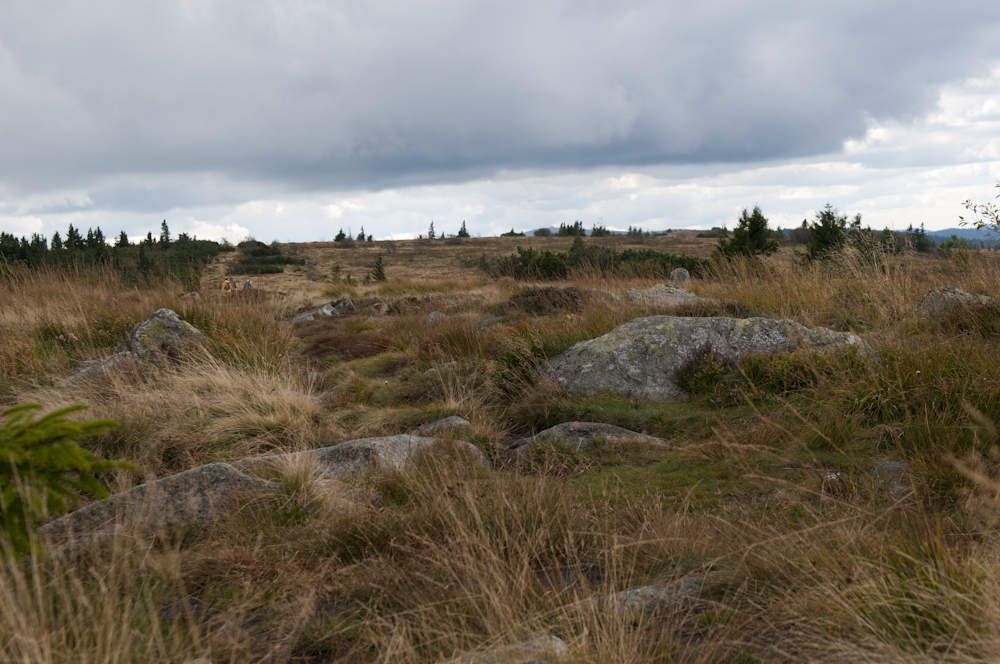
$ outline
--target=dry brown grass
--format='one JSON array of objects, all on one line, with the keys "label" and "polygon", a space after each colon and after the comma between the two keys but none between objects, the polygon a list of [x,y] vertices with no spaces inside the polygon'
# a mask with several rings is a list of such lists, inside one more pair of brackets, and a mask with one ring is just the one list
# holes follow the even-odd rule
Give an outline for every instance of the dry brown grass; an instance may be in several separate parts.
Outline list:
[{"label": "dry brown grass", "polygon": [[[589,453],[541,455],[538,463],[481,469],[453,457],[426,459],[409,473],[350,486],[319,482],[308,467],[277,468],[282,494],[241,508],[210,533],[190,533],[174,545],[121,542],[118,557],[96,556],[57,567],[8,560],[0,570],[0,660],[33,661],[179,661],[199,655],[218,661],[435,661],[549,633],[566,640],[571,662],[754,661],[967,662],[996,660],[1000,651],[996,436],[993,423],[1000,420],[1000,344],[990,312],[975,325],[921,321],[912,312],[928,289],[946,284],[989,295],[1000,288],[1000,261],[993,252],[965,252],[949,257],[844,255],[825,263],[803,264],[787,250],[765,261],[730,261],[692,284],[693,291],[721,300],[718,310],[779,317],[863,333],[876,352],[870,360],[820,363],[797,357],[748,365],[745,374],[683,404],[653,405],[623,399],[567,397],[532,373],[544,358],[635,317],[660,311],[625,303],[624,290],[654,282],[583,275],[558,285],[489,281],[472,267],[481,253],[511,252],[516,244],[563,248],[571,239],[513,239],[430,245],[414,242],[341,249],[325,245],[298,246],[308,264],[256,280],[262,298],[179,300],[172,284],[129,290],[108,274],[20,274],[0,296],[6,335],[0,341],[0,365],[9,399],[36,399],[52,406],[82,400],[123,426],[89,444],[160,474],[210,461],[400,431],[452,412],[472,419],[471,440],[493,454],[504,438],[570,419],[601,420],[667,437],[675,449],[598,448]],[[160,306],[172,306],[207,333],[206,349],[176,366],[92,385],[85,392],[59,382],[77,360],[107,354],[130,327]],[[615,589],[708,571],[710,580],[698,607],[655,618],[625,614],[602,601]],[[303,303],[317,304],[334,292],[398,303],[394,316],[335,319],[294,330],[282,321]],[[520,289],[536,285],[574,286],[586,295],[578,308],[527,313],[507,304]],[[912,471],[902,494],[864,473],[873,460],[905,459]],[[651,240],[653,248],[706,255],[712,243],[681,236]],[[360,278],[378,253],[384,254],[390,282],[366,285]],[[432,309],[450,314],[446,321],[427,321]],[[123,487],[139,477],[116,478]]]}]

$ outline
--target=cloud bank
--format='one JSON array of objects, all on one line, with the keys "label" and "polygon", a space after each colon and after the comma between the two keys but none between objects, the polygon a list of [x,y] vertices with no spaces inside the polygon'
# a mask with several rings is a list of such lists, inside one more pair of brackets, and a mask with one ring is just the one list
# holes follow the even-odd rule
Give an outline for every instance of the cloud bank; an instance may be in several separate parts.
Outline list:
[{"label": "cloud bank", "polygon": [[[318,231],[339,217],[326,213],[357,197],[429,197],[399,212],[385,234],[424,228],[428,209],[451,202],[453,217],[471,216],[496,198],[490,183],[517,179],[534,206],[520,205],[483,221],[490,226],[506,225],[515,210],[584,209],[605,177],[685,178],[759,168],[761,163],[790,164],[829,154],[863,155],[870,167],[942,166],[955,160],[948,149],[911,135],[924,152],[883,150],[935,112],[962,122],[962,110],[937,107],[941,87],[972,76],[988,77],[1000,36],[1000,4],[961,0],[944,4],[899,0],[822,3],[796,1],[616,2],[279,2],[110,0],[51,4],[9,0],[0,9],[0,224],[28,229],[92,215],[151,227],[168,212],[192,225],[245,225],[263,237],[255,211],[281,205],[287,212],[312,202],[325,213],[311,222]],[[973,147],[967,161],[995,161],[1000,153],[995,132]],[[299,216],[290,227],[274,212],[272,235],[305,235],[311,221]],[[547,200],[545,191],[577,178],[577,204]],[[983,115],[965,118],[967,131],[983,130]],[[353,223],[361,210],[343,208],[339,218]]]}]

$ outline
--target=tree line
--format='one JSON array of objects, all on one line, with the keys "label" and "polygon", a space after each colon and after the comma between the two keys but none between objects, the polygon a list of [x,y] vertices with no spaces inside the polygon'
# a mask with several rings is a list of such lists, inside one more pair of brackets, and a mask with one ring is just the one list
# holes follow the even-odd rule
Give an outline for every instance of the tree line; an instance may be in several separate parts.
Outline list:
[{"label": "tree line", "polygon": [[176,278],[188,285],[196,285],[201,268],[221,252],[232,249],[228,244],[198,239],[185,233],[172,238],[167,221],[163,220],[157,237],[150,233],[133,243],[123,229],[110,241],[100,227],[88,228],[85,233],[70,223],[64,234],[57,231],[49,238],[36,232],[26,237],[0,231],[0,266],[21,266],[34,269],[102,265],[118,270],[128,280],[167,278]]}]

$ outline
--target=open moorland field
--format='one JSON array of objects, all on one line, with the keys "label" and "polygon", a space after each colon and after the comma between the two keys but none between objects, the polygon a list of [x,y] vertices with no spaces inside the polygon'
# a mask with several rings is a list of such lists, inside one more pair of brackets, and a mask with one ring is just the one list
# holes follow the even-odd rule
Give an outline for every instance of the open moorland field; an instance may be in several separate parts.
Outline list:
[{"label": "open moorland field", "polygon": [[[871,662],[992,661],[1000,657],[1000,561],[996,521],[1000,500],[996,426],[1000,416],[1000,307],[986,298],[960,306],[919,307],[928,291],[946,286],[986,295],[1000,288],[1000,254],[969,250],[930,255],[844,252],[825,261],[805,262],[786,247],[772,257],[710,263],[683,286],[694,294],[656,288],[665,278],[586,265],[572,267],[563,280],[505,277],[495,261],[521,247],[566,251],[571,237],[282,245],[282,252],[304,262],[253,278],[253,290],[224,295],[218,287],[238,257],[226,252],[205,269],[198,298],[174,282],[126,284],[110,269],[7,271],[0,278],[0,404],[89,405],[76,419],[111,418],[117,425],[81,441],[103,457],[131,462],[100,474],[112,494],[158,478],[169,478],[136,501],[91,502],[64,533],[58,521],[42,529],[41,545],[5,555],[0,575],[0,660],[26,662],[435,662]],[[663,345],[683,342],[683,325],[721,329],[720,317],[781,319],[858,335],[863,342],[774,353],[743,352],[737,362],[714,351],[712,335],[672,378],[679,399],[652,398]],[[140,321],[167,307],[201,332],[193,342],[150,359],[134,348],[120,361],[77,374],[80,363],[111,356]],[[585,356],[558,364],[568,348],[655,314],[683,316],[657,332],[660,345],[623,351],[595,376]],[[678,232],[654,238],[588,238],[584,244],[710,257],[715,241]],[[638,380],[634,391],[577,389],[619,371]],[[747,343],[768,346],[770,323],[737,323]],[[575,426],[572,437],[532,435],[565,422],[602,423],[630,430]],[[449,415],[466,419],[417,438],[398,437]],[[333,315],[294,316],[327,302]],[[368,278],[381,255],[386,280]]]}]

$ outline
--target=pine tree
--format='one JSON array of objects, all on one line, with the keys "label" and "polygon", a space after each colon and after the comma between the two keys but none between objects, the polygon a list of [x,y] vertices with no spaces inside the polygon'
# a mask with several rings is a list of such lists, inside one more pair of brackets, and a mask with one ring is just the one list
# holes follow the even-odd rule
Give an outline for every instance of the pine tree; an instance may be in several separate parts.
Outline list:
[{"label": "pine tree", "polygon": [[336,235],[334,239],[335,242],[342,242],[346,240],[347,236],[341,227]]},{"label": "pine tree", "polygon": [[356,237],[356,241],[360,242],[364,242],[366,238],[366,234],[365,233],[363,225],[358,235]]},{"label": "pine tree", "polygon": [[68,227],[64,246],[69,250],[73,250],[82,249],[84,246],[84,241],[79,231],[71,224]]},{"label": "pine tree", "polygon": [[117,248],[121,248],[129,246],[129,240],[127,235],[125,231],[121,230],[115,245]]},{"label": "pine tree", "polygon": [[170,236],[169,228],[165,219],[161,223],[159,241],[160,246],[164,248],[168,247],[171,241]]},{"label": "pine tree", "polygon": [[436,239],[436,233],[434,223],[435,222],[431,221],[429,227],[427,237],[430,241]]},{"label": "pine tree", "polygon": [[53,235],[50,243],[50,247],[52,251],[61,251],[63,248],[63,242],[59,232],[57,230]]},{"label": "pine tree", "polygon": [[457,234],[457,237],[462,238],[466,238],[471,237],[467,229],[466,222],[467,221],[463,220],[460,228]]}]

